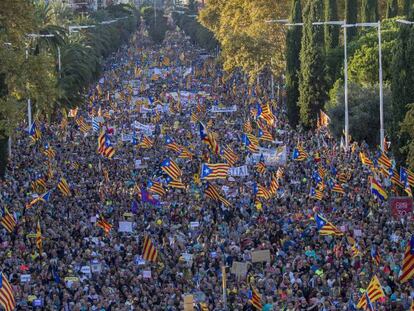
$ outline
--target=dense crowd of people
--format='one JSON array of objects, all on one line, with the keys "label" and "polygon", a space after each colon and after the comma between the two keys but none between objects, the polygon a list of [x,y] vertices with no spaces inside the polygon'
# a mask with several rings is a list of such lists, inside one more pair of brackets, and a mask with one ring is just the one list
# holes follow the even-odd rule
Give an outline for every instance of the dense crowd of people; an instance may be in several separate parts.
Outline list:
[{"label": "dense crowd of people", "polygon": [[[0,254],[2,270],[12,285],[18,310],[184,310],[184,297],[191,297],[196,310],[257,310],[251,298],[258,293],[262,310],[354,310],[372,277],[377,275],[386,296],[375,303],[375,310],[409,310],[414,293],[411,281],[401,284],[398,280],[405,248],[411,237],[412,225],[410,220],[393,219],[389,206],[371,194],[369,180],[373,174],[386,185],[390,195],[393,185],[386,176],[360,161],[360,151],[373,160],[378,156],[364,145],[354,144],[347,153],[325,128],[315,131],[293,130],[287,122],[283,100],[276,101],[267,82],[251,86],[242,74],[225,75],[215,59],[190,44],[181,32],[168,32],[163,45],[154,46],[140,33],[125,47],[109,59],[101,80],[89,92],[84,105],[50,123],[38,116],[36,121],[42,137],[34,141],[23,128],[13,136],[13,147],[6,178],[0,182],[0,204],[13,214],[18,224],[12,233],[0,229]],[[200,170],[202,163],[230,163],[234,170],[225,178],[206,180]],[[182,171],[179,181],[186,189],[174,188],[161,165],[166,158],[174,161]],[[323,216],[342,231],[343,235],[320,235],[314,219],[316,213]],[[106,148],[112,147],[115,152],[111,160],[98,153],[98,136],[103,133],[107,138]],[[148,236],[157,252],[156,261],[143,259],[143,241]],[[57,186],[63,177],[71,190],[66,197]],[[222,199],[215,199],[205,193],[208,186],[214,186]],[[254,252],[266,250],[264,259],[253,260]],[[51,193],[48,200],[32,201],[47,191]],[[41,247],[36,243],[37,223],[41,229]],[[200,137],[200,128],[209,134],[210,144]],[[340,184],[343,191],[332,191],[329,183]],[[295,159],[290,155],[299,148],[303,158]],[[233,150],[233,161],[225,157],[224,150]],[[377,250],[380,260],[374,263],[371,249]],[[322,195],[318,200],[310,192],[312,188]],[[107,230],[98,225],[99,220],[112,227]],[[56,154],[47,156],[45,144]],[[262,139],[263,132],[271,135],[271,139]],[[178,147],[168,146],[167,137]],[[322,180],[315,181],[315,171]],[[45,184],[35,184],[40,177]],[[157,191],[151,182],[161,186]],[[252,152],[256,143],[260,149]]]}]

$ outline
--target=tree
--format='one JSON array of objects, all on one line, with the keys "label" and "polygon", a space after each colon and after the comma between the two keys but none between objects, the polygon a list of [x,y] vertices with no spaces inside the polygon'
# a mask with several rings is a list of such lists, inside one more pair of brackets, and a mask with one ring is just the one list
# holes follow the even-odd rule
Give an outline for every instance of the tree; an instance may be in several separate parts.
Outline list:
[{"label": "tree", "polygon": [[388,0],[387,3],[386,19],[387,18],[392,18],[398,15],[398,0]]},{"label": "tree", "polygon": [[379,17],[378,6],[378,0],[362,0],[361,5],[361,21],[364,22],[377,22]]},{"label": "tree", "polygon": [[308,1],[305,7],[303,16],[304,24],[301,45],[302,43],[300,55],[301,69],[299,81],[299,90],[300,94],[299,98],[300,114],[301,123],[306,127],[310,128],[316,125],[316,119],[320,109],[323,107],[326,95],[324,57],[323,36],[323,27],[313,27],[312,22],[322,20],[322,0],[316,0],[314,1]]},{"label": "tree", "polygon": [[408,111],[405,116],[404,120],[401,125],[401,135],[404,136],[408,136],[409,139],[407,139],[408,142],[404,145],[402,149],[402,153],[407,154],[407,158],[406,162],[411,170],[414,170],[414,103],[413,103],[407,106]]},{"label": "tree", "polygon": [[411,13],[413,9],[413,0],[403,0],[403,15],[407,17],[410,17],[411,15]]},{"label": "tree", "polygon": [[[299,94],[298,85],[299,81],[300,61],[301,40],[302,34],[302,27],[292,27],[287,31],[286,46],[286,80],[287,102],[287,113],[290,125],[294,127],[298,124],[299,118],[299,108],[298,104]],[[300,0],[292,0],[290,22],[294,23],[298,23],[302,21],[302,12]]]},{"label": "tree", "polygon": [[[336,25],[325,25],[324,27],[325,47],[326,51],[338,47],[339,43],[339,32],[340,28]],[[338,21],[338,15],[337,0],[325,0],[324,7],[324,13],[325,21]]]},{"label": "tree", "polygon": [[[345,0],[345,19],[348,25],[349,24],[353,24],[357,23],[357,14],[358,16],[357,7],[357,0]],[[352,27],[347,29],[347,36],[350,41],[354,38],[357,32],[357,31],[356,27]]]},{"label": "tree", "polygon": [[[394,56],[392,63],[392,81],[391,85],[392,93],[392,127],[391,138],[393,142],[393,150],[399,160],[402,161],[406,158],[406,150],[400,148],[406,146],[409,138],[406,131],[399,132],[400,121],[402,121],[407,112],[407,104],[414,103],[414,88],[412,87],[414,84],[414,28],[411,26],[403,25],[399,28],[397,43],[393,51]],[[404,128],[407,129],[407,124]]]},{"label": "tree", "polygon": [[261,0],[254,1],[246,0],[212,0],[207,2],[205,7],[200,12],[199,19],[203,26],[207,27],[214,35],[219,42],[221,47],[221,57],[224,69],[229,72],[237,69],[241,69],[249,75],[251,82],[265,68],[270,68],[275,75],[279,75],[284,71],[285,65],[285,31],[284,26],[276,23],[264,23],[265,20],[276,18],[278,16],[282,16],[287,9],[287,5],[286,1]]},{"label": "tree", "polygon": [[[378,82],[379,63],[378,60],[378,35],[376,27],[368,27],[362,31],[361,34],[357,39],[350,42],[348,46],[349,58],[349,64],[348,68],[349,76],[349,80],[360,84],[366,86],[372,85]],[[387,83],[391,81],[391,72],[394,47],[398,44],[397,41],[398,33],[401,26],[392,19],[387,20],[383,20],[381,25],[382,41],[382,54],[383,76],[384,82]]]},{"label": "tree", "polygon": [[[379,134],[380,129],[379,106],[379,85],[364,87],[354,83],[349,83],[348,88],[349,100],[348,104],[349,108],[349,130],[351,137],[355,140],[360,142],[364,141],[373,147],[378,146],[380,141]],[[338,138],[342,136],[344,124],[344,88],[343,83],[338,83],[335,88],[333,100],[328,105],[328,114],[331,119],[330,126],[332,133]],[[387,117],[389,116],[391,96],[389,87],[384,87],[384,107],[385,125],[389,124]]]}]

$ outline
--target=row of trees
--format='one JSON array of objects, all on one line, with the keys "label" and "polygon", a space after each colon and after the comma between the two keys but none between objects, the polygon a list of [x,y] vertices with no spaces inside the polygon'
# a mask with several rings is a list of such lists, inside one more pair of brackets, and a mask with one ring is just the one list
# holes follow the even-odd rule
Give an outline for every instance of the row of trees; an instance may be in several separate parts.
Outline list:
[{"label": "row of trees", "polygon": [[[410,19],[413,14],[414,0],[296,0],[277,2],[269,0],[250,1],[240,0],[210,0],[200,14],[200,22],[214,33],[221,46],[225,70],[241,69],[251,77],[251,81],[266,68],[270,68],[275,75],[285,75],[287,98],[287,110],[290,124],[294,127],[300,124],[306,128],[315,127],[319,110],[326,110],[332,119],[332,130],[338,137],[342,134],[344,119],[343,73],[344,43],[343,28],[337,25],[313,25],[314,22],[345,20],[349,24],[381,21],[384,87],[385,120],[387,137],[391,140],[394,153],[401,161],[405,160],[409,147],[410,136],[414,131],[407,124],[414,123],[410,118],[414,113],[407,113],[407,104],[414,103],[414,65],[413,26],[398,24],[395,19],[401,18]],[[353,139],[366,141],[374,147],[379,144],[378,45],[377,29],[372,27],[347,28],[350,122],[350,133]],[[289,18],[289,23],[303,23],[303,26],[287,26],[280,23],[266,23],[265,20]],[[414,158],[414,146],[411,146],[413,154],[410,158]],[[407,114],[406,122],[401,124]],[[288,18],[284,12],[290,12]]]},{"label": "row of trees", "polygon": [[[30,97],[34,115],[43,115],[50,119],[56,111],[82,104],[84,92],[92,82],[96,81],[100,74],[105,58],[125,43],[138,26],[139,14],[133,7],[125,5],[119,5],[85,15],[79,15],[59,1],[50,1],[2,0],[0,4],[0,135],[1,142],[0,153],[0,176],[4,171],[6,143],[8,136],[12,134],[16,126],[26,117],[26,100]],[[81,30],[75,33],[69,33],[67,28],[71,25],[94,25],[90,28]],[[61,71],[58,67],[58,54],[60,50]],[[49,37],[41,37],[37,35],[49,35]],[[110,23],[101,23],[105,21],[113,21]]]},{"label": "row of trees", "polygon": [[164,11],[153,7],[153,6],[148,3],[143,5],[140,10],[141,14],[143,18],[148,31],[148,33],[152,40],[157,44],[162,43],[165,37],[168,27],[167,19],[164,15]]}]

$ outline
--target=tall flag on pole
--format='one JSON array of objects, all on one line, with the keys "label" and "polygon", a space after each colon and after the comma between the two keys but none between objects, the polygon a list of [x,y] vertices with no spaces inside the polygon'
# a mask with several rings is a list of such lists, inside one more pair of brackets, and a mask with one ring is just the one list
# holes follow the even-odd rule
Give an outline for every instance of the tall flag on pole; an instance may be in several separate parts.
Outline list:
[{"label": "tall flag on pole", "polygon": [[370,254],[371,252],[371,257],[373,262],[378,266],[379,266],[381,259],[381,257],[378,251],[378,248],[374,246],[372,246],[371,250]]},{"label": "tall flag on pole", "polygon": [[357,308],[365,309],[368,307],[368,303],[371,302],[372,303],[380,299],[385,297],[383,290],[378,278],[374,275],[369,284],[364,295],[361,298],[358,303]]},{"label": "tall flag on pole", "polygon": [[15,309],[16,308],[16,304],[12,288],[4,273],[0,272],[0,304],[4,309],[6,311],[11,311]]},{"label": "tall flag on pole", "polygon": [[142,139],[142,140],[138,145],[138,147],[145,149],[149,149],[153,147],[154,143],[151,139],[146,136],[145,135]]},{"label": "tall flag on pole", "polygon": [[12,233],[14,230],[17,224],[15,219],[13,215],[8,212],[7,208],[3,207],[1,209],[0,207],[1,217],[0,222],[4,228],[9,232],[7,233]]},{"label": "tall flag on pole", "polygon": [[266,171],[266,166],[263,154],[261,154],[259,161],[256,165],[256,169],[259,174],[264,174]]},{"label": "tall flag on pole", "polygon": [[223,179],[227,177],[229,168],[230,168],[228,164],[226,163],[219,163],[213,164],[207,163],[203,163],[201,167],[201,174],[200,178],[203,179],[207,180],[218,179]]},{"label": "tall flag on pole", "polygon": [[49,191],[45,193],[39,196],[38,196],[31,201],[31,202],[26,205],[26,208],[30,208],[35,204],[40,201],[44,202],[48,202],[50,200],[51,192],[52,191]]},{"label": "tall flag on pole", "polygon": [[317,229],[320,235],[327,235],[342,236],[343,234],[344,233],[337,228],[331,223],[329,222],[324,218],[318,214],[315,214],[315,218]]},{"label": "tall flag on pole", "polygon": [[142,258],[147,261],[154,262],[158,261],[157,260],[158,253],[151,240],[149,236],[147,234],[144,238],[143,249],[142,254]]},{"label": "tall flag on pole", "polygon": [[181,152],[182,146],[176,143],[170,136],[166,135],[165,140],[166,148],[173,151],[177,152]]},{"label": "tall flag on pole", "polygon": [[186,189],[186,185],[179,180],[174,180],[169,176],[167,176],[166,179],[167,186],[171,187],[172,188],[185,190]]},{"label": "tall flag on pole", "polygon": [[153,193],[157,194],[161,196],[164,196],[166,193],[161,183],[154,181],[148,181],[147,185],[148,191],[152,192]]},{"label": "tall flag on pole", "polygon": [[410,240],[405,250],[404,256],[402,264],[401,275],[400,273],[399,279],[401,283],[404,283],[408,281],[413,277],[414,273],[414,235],[413,235]]}]

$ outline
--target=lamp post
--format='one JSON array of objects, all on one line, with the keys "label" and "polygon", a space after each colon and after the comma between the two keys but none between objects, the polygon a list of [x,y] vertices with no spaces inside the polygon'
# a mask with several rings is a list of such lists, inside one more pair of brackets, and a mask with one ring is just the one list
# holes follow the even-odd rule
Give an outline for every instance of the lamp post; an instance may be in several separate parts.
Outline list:
[{"label": "lamp post", "polygon": [[381,149],[384,153],[384,139],[385,135],[384,130],[383,107],[383,77],[382,60],[381,25],[380,21],[376,22],[366,23],[346,24],[341,26],[345,28],[356,27],[376,27],[377,29],[378,43],[378,47],[379,53],[378,51],[379,73],[379,86],[380,108],[380,139]]}]

